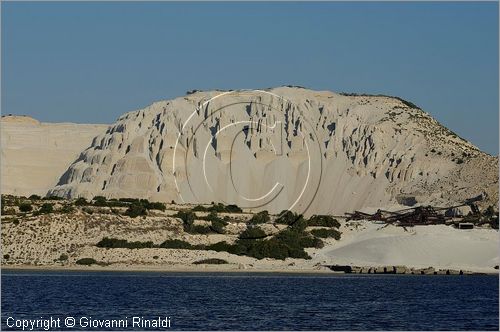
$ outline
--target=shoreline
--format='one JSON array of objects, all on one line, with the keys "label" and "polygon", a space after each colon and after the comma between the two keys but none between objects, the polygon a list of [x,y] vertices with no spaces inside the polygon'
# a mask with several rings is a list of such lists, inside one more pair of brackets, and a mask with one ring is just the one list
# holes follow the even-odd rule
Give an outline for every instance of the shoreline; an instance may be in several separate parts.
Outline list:
[{"label": "shoreline", "polygon": [[122,266],[117,266],[113,267],[107,266],[80,266],[76,265],[66,266],[46,266],[24,265],[17,265],[11,266],[1,265],[0,270],[9,270],[26,271],[30,270],[37,271],[72,271],[79,272],[83,271],[100,272],[161,272],[184,273],[259,273],[294,274],[327,274],[342,275],[347,273],[340,273],[332,271],[326,268],[324,269],[245,269],[239,269],[236,267],[228,267],[222,268],[218,265],[217,268],[210,267],[202,268],[190,268],[186,266],[180,267],[166,267],[164,266],[158,267],[138,265],[128,267]]},{"label": "shoreline", "polygon": [[[157,267],[136,265],[128,267],[122,266],[111,267],[107,266],[49,266],[19,265],[9,266],[1,265],[0,271],[29,271],[62,272],[107,272],[160,273],[190,273],[194,274],[211,273],[219,273],[223,274],[227,273],[242,274],[314,274],[323,275],[346,276],[351,276],[355,275],[360,276],[450,276],[443,274],[412,274],[408,273],[404,274],[378,273],[349,273],[333,271],[326,267],[321,269],[246,269],[213,267],[200,268],[176,267]],[[500,272],[476,272],[472,271],[468,274],[462,274],[469,276],[485,275],[498,276]],[[452,275],[459,275],[457,274],[449,274]]]}]

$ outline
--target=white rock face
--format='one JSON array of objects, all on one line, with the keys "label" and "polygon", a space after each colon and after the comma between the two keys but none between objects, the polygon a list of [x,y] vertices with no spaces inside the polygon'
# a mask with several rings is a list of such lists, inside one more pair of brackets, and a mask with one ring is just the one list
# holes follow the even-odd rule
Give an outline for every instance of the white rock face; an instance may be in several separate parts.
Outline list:
[{"label": "white rock face", "polygon": [[396,98],[381,96],[350,96],[298,88],[281,87],[264,91],[242,92],[197,92],[173,100],[157,102],[144,109],[124,114],[114,125],[94,140],[92,146],[83,152],[62,176],[58,185],[51,190],[51,194],[69,197],[104,195],[110,198],[125,197],[139,197],[157,201],[218,202],[233,203],[248,209],[276,212],[289,208],[303,214],[337,214],[368,207],[382,207],[415,200],[419,204],[443,205],[461,201],[484,192],[487,198],[484,204],[496,202],[498,198],[498,158],[488,155],[442,126],[428,114],[408,103]]},{"label": "white rock face", "polygon": [[25,116],[2,116],[1,121],[1,193],[28,196],[32,194],[44,195],[57,184],[60,177],[83,150],[91,145],[92,139],[106,130],[107,125],[97,125],[62,123],[58,124],[42,123],[32,118]]}]

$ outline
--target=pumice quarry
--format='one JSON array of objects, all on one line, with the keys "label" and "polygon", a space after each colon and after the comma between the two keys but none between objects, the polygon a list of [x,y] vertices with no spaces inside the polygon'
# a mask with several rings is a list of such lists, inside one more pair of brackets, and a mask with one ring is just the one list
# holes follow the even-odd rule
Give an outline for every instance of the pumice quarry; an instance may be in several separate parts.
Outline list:
[{"label": "pumice quarry", "polygon": [[142,109],[123,114],[112,124],[44,123],[28,116],[8,114],[1,117],[2,266],[12,268],[105,270],[307,272],[382,274],[465,274],[498,272],[498,156],[491,156],[445,127],[412,102],[393,96],[316,91],[294,86],[256,90],[204,91],[193,90],[175,99],[156,102]]}]

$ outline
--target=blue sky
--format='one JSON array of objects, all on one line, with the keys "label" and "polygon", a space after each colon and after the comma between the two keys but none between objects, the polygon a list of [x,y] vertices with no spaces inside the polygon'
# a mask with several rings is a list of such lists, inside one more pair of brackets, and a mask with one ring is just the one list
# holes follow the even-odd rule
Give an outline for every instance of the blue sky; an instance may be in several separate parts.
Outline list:
[{"label": "blue sky", "polygon": [[498,72],[498,3],[206,3],[57,3],[2,3],[2,113],[26,114],[43,121],[65,121],[95,123],[111,123],[122,113],[146,106],[154,101],[179,96],[191,89],[218,89],[263,88],[289,84],[324,90],[395,95],[414,102],[455,132],[491,154],[498,154]]}]

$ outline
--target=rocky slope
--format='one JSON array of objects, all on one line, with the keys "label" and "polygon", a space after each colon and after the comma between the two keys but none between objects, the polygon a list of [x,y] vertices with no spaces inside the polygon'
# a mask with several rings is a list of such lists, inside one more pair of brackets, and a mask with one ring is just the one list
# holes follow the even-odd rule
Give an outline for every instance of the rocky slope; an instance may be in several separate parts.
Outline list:
[{"label": "rocky slope", "polygon": [[264,91],[194,92],[178,99],[157,102],[144,109],[125,114],[96,139],[65,172],[49,194],[70,197],[104,195],[108,197],[141,197],[156,201],[201,202],[221,201],[236,204],[250,210],[268,210],[274,213],[288,208],[305,214],[336,214],[368,207],[385,207],[397,204],[424,204],[445,205],[455,203],[482,193],[487,197],[483,205],[496,204],[498,197],[498,158],[488,155],[441,125],[429,115],[414,105],[398,98],[382,96],[348,95],[290,87],[282,87]]},{"label": "rocky slope", "polygon": [[63,123],[54,124],[50,123],[42,123],[30,117],[24,116],[1,116],[1,193],[28,196],[32,194],[44,195],[58,183],[59,178],[84,149],[88,148],[92,143],[92,139],[98,135],[105,132],[107,125],[98,125]]}]

